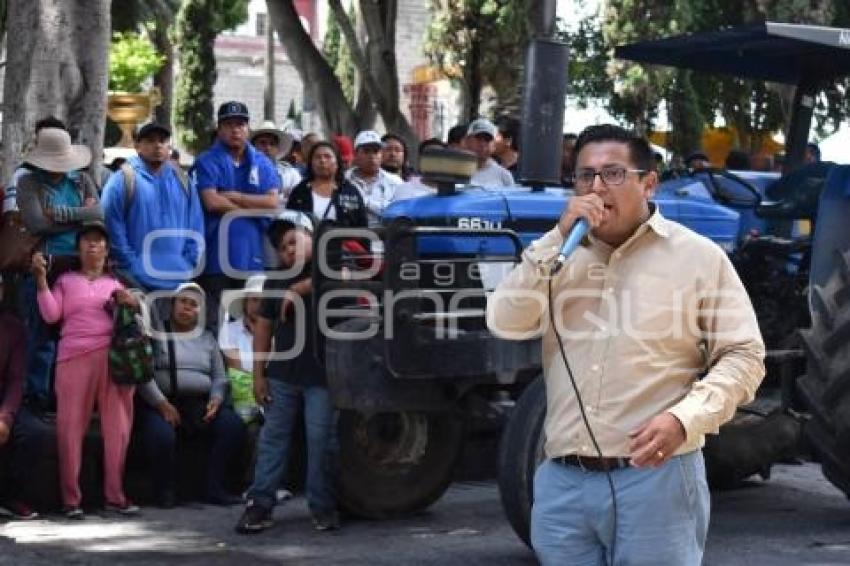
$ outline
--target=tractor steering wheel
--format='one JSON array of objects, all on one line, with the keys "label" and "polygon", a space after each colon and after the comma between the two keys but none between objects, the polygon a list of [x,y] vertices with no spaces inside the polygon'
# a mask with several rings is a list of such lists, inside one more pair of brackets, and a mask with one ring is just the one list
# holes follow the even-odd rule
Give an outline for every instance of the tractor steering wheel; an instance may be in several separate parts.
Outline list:
[{"label": "tractor steering wheel", "polygon": [[[708,188],[714,198],[723,204],[756,208],[762,203],[762,196],[757,187],[747,180],[734,173],[725,169],[715,168],[711,168],[693,172],[695,177],[697,173],[703,172],[707,173],[711,187]],[[723,177],[742,186],[753,195],[754,201],[746,200],[730,195],[728,189],[725,189],[718,181],[717,177]]]}]

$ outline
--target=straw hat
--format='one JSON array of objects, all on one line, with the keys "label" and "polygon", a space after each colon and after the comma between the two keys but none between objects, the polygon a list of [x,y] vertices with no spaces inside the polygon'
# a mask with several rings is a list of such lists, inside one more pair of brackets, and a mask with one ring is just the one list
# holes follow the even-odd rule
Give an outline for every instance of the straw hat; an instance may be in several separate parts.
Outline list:
[{"label": "straw hat", "polygon": [[24,161],[45,171],[56,173],[66,173],[89,166],[91,160],[91,151],[87,146],[72,144],[69,133],[63,129],[55,128],[43,128],[37,135],[35,146],[24,156]]},{"label": "straw hat", "polygon": [[256,138],[261,135],[272,135],[278,139],[279,150],[281,155],[286,155],[291,148],[293,141],[293,135],[278,128],[273,121],[265,120],[260,127],[251,131],[251,142],[253,143]]}]

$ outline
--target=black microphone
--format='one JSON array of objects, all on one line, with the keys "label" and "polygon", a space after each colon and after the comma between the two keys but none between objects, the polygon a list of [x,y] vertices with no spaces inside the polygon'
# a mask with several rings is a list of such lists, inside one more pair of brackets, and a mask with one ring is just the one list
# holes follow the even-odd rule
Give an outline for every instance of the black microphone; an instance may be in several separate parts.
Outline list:
[{"label": "black microphone", "polygon": [[576,221],[568,234],[553,265],[551,272],[552,276],[558,273],[568,258],[575,250],[588,232],[590,227],[587,219],[582,217]]}]

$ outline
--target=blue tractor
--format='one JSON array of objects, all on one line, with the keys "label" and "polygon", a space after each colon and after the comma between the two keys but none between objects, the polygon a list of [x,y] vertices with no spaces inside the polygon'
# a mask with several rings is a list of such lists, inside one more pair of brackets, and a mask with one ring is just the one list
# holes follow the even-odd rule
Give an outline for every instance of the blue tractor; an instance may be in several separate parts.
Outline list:
[{"label": "blue tractor", "polygon": [[[437,195],[399,202],[387,209],[381,226],[367,231],[350,231],[324,221],[315,234],[313,301],[327,314],[312,337],[326,365],[332,398],[340,411],[340,503],[351,512],[381,519],[416,512],[435,502],[449,485],[471,421],[510,415],[500,443],[499,482],[505,512],[518,535],[527,542],[534,470],[542,457],[545,398],[538,341],[508,342],[490,335],[485,322],[486,295],[518,260],[525,246],[554,225],[571,192],[550,182],[558,173],[563,108],[548,101],[563,100],[567,49],[551,41],[534,41],[527,62],[522,155],[533,157],[520,165],[528,186],[503,189],[463,186],[464,157],[453,154],[437,155],[425,175],[439,188]],[[770,463],[794,451],[804,419],[806,436],[830,480],[850,494],[850,251],[850,234],[841,224],[850,209],[850,170],[832,166],[823,174],[808,171],[783,177],[728,171],[688,172],[659,186],[655,200],[665,215],[705,235],[729,252],[750,292],[769,346],[769,379],[762,399],[744,411],[706,450],[715,484],[730,484],[754,473],[768,474]],[[795,82],[803,94],[850,72],[850,30],[765,24],[751,28],[719,32],[709,39],[718,47],[717,59],[732,67],[701,70]],[[788,137],[788,169],[800,164],[812,113],[801,93]],[[675,48],[683,51],[691,41],[705,49],[698,36],[687,36]],[[669,48],[644,43],[653,58]],[[682,58],[679,65],[712,59],[707,55]],[[814,224],[813,237],[798,228],[801,220]],[[633,50],[620,55],[634,59],[646,54]],[[783,53],[783,64],[773,64],[777,53]],[[801,336],[797,329],[812,326]]]}]

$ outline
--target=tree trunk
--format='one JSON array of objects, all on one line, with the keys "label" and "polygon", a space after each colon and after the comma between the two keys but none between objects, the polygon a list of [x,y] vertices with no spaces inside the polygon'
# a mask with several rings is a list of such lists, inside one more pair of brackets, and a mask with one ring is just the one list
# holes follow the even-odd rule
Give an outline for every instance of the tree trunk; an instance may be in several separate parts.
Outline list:
[{"label": "tree trunk", "polygon": [[395,24],[397,5],[395,0],[370,0],[360,3],[361,12],[368,39],[365,53],[358,43],[355,31],[339,0],[330,0],[329,4],[338,22],[366,89],[374,101],[388,131],[404,138],[409,148],[418,147],[418,138],[399,107],[400,101],[397,67],[395,55]]},{"label": "tree trunk", "polygon": [[69,100],[68,128],[79,131],[79,141],[89,146],[92,153],[92,163],[90,170],[96,179],[100,178],[99,173],[102,167],[103,145],[106,120],[108,81],[108,57],[111,30],[110,19],[110,0],[77,0],[72,3],[64,2],[73,12],[73,27],[69,30],[77,64],[79,81],[77,89],[65,91],[66,100]]},{"label": "tree trunk", "polygon": [[6,72],[4,84],[3,157],[2,179],[9,179],[12,171],[19,163],[36,121],[50,114],[66,121],[73,135],[92,149],[93,169],[100,169],[105,121],[110,23],[110,0],[12,0],[8,6],[8,29],[29,30],[16,36],[16,41],[8,43]]},{"label": "tree trunk", "polygon": [[400,107],[400,90],[395,45],[396,22],[398,5],[397,0],[361,1],[361,10],[368,37],[367,47],[370,67],[376,83],[382,90],[383,95],[376,105],[388,131],[400,136],[406,141],[412,161],[416,159],[416,151],[420,141]]},{"label": "tree trunk", "polygon": [[464,88],[462,92],[462,109],[461,120],[468,122],[473,120],[479,117],[481,98],[481,94],[483,87],[483,80],[481,74],[480,55],[480,41],[477,37],[473,37],[468,54],[468,64],[464,66],[463,70],[464,76]]},{"label": "tree trunk", "polygon": [[171,129],[171,123],[174,89],[174,74],[175,52],[173,43],[169,35],[170,21],[159,21],[154,31],[152,40],[158,52],[164,56],[164,64],[154,76],[154,86],[159,88],[161,95],[161,104],[155,108],[155,122],[165,125]]},{"label": "tree trunk", "polygon": [[311,38],[302,25],[292,0],[267,0],[269,21],[277,33],[280,41],[297,71],[302,82],[314,95],[322,124],[327,136],[337,133],[345,133],[349,135],[355,133],[363,126],[371,127],[371,124],[361,124],[344,94],[338,79],[314,44]]}]

